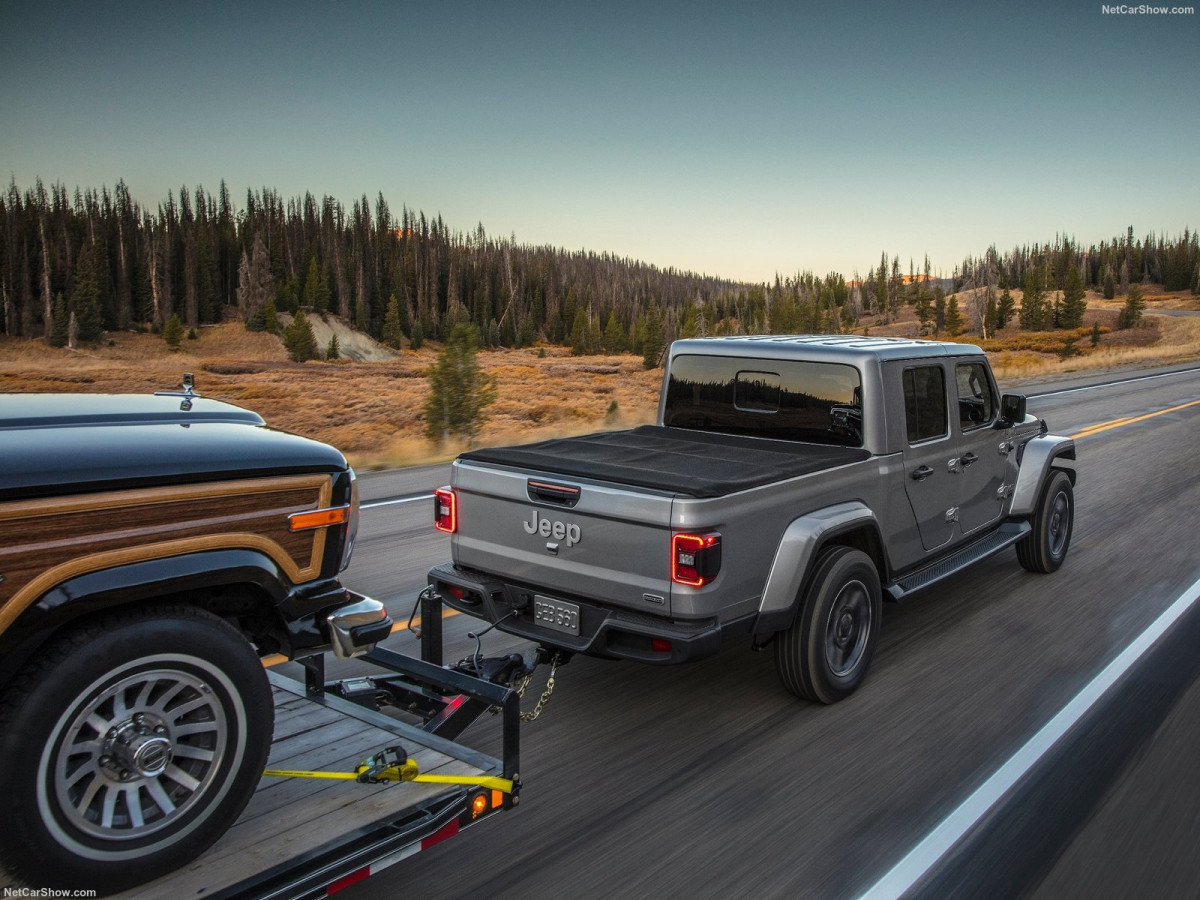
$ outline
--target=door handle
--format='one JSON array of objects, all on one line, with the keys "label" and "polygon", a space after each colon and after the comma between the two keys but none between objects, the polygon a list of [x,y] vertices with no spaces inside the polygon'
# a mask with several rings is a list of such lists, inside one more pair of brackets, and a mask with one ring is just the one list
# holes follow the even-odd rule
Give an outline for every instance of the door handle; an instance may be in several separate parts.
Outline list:
[{"label": "door handle", "polygon": [[978,459],[976,455],[970,452],[960,457],[960,463],[965,467],[970,465]]},{"label": "door handle", "polygon": [[934,473],[934,469],[926,465],[922,465],[912,471],[911,476],[914,480],[920,481],[924,480]]}]

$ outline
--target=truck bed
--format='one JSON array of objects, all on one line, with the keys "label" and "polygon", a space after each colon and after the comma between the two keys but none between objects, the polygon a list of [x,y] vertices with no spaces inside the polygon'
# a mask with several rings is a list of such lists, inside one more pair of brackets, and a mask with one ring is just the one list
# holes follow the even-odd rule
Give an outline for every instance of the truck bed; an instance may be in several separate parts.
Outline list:
[{"label": "truck bed", "polygon": [[700,498],[720,496],[868,459],[870,453],[865,449],[756,438],[660,426],[642,426],[628,431],[604,432],[545,441],[528,445],[481,449],[461,454],[460,460],[525,469],[561,476],[601,481]]}]

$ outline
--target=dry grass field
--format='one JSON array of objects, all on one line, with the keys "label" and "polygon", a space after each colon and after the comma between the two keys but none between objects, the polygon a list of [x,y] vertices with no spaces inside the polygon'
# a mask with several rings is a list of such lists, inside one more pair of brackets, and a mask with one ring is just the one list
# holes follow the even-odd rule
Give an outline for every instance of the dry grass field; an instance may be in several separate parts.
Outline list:
[{"label": "dry grass field", "polygon": [[[200,329],[197,341],[184,341],[180,352],[170,353],[160,336],[141,333],[111,333],[101,347],[77,350],[49,348],[39,340],[0,338],[0,391],[130,393],[177,388],[183,372],[195,373],[198,393],[256,410],[273,426],[325,441],[341,449],[355,465],[364,468],[420,463],[453,456],[460,446],[435,447],[423,437],[423,409],[428,390],[426,372],[436,359],[437,348],[428,345],[419,352],[407,351],[386,362],[289,362],[278,337],[246,331],[238,321]],[[661,371],[643,371],[640,358],[629,356],[574,357],[562,347],[480,352],[480,366],[496,380],[497,394],[482,436],[483,444],[516,443],[610,427],[628,427],[654,420]],[[615,400],[615,415],[608,410]]]},{"label": "dry grass field", "polygon": [[[426,373],[436,358],[436,346],[401,353],[390,361],[291,363],[276,336],[247,332],[238,321],[200,329],[198,340],[185,340],[179,352],[170,352],[160,336],[143,333],[110,333],[99,347],[74,350],[49,348],[40,340],[0,338],[0,392],[145,392],[178,387],[182,372],[194,372],[199,393],[256,410],[273,426],[337,445],[360,469],[404,465],[449,458],[463,447],[436,447],[423,437],[423,408],[428,392]],[[628,355],[574,357],[563,347],[480,352],[481,367],[496,379],[497,395],[479,442],[486,444],[518,443],[611,427],[629,427],[655,419],[661,370],[644,371],[640,358]],[[1114,327],[1120,303],[1090,296],[1084,331],[1075,341],[1081,355],[1059,358],[1064,332],[1035,335],[1017,332],[1015,322],[985,345],[1002,382],[1074,371],[1200,359],[1200,316],[1146,316],[1140,328],[1105,332],[1098,347],[1090,347],[1091,326]],[[1147,291],[1147,313],[1159,309],[1198,310],[1197,297],[1164,294]],[[916,335],[916,320],[907,308],[899,320],[883,326],[878,320],[863,320],[871,335]],[[966,335],[959,340],[979,343],[979,336]]]}]

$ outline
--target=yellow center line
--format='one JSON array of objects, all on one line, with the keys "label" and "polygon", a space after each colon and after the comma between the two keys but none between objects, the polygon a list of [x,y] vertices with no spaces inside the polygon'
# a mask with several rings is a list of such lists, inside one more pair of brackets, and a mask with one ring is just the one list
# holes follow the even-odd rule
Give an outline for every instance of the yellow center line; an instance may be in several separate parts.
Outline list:
[{"label": "yellow center line", "polygon": [[[274,654],[260,658],[261,662],[264,667],[271,667],[289,661],[289,658],[282,654]],[[391,630],[391,634],[395,634],[402,631],[408,630],[409,624],[406,620],[393,623]],[[460,614],[458,610],[448,608],[444,608],[442,615],[443,620]],[[413,619],[413,625],[420,626],[420,618]]]},{"label": "yellow center line", "polygon": [[1110,430],[1188,408],[1193,406],[1200,405],[1200,400],[1195,400],[1180,405],[1135,417],[1119,419],[1093,425],[1071,436],[1074,439],[1097,434]]}]

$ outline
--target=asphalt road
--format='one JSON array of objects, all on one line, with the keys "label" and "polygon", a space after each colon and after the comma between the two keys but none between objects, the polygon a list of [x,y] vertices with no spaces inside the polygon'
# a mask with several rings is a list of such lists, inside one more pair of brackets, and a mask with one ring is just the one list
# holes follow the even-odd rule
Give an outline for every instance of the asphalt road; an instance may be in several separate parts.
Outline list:
[{"label": "asphalt road", "polygon": [[[555,696],[541,719],[522,728],[523,805],[344,891],[347,900],[393,897],[855,897],[872,885],[995,771],[1200,576],[1200,450],[1200,370],[1138,374],[1021,387],[1055,434],[1080,435],[1075,530],[1068,559],[1058,574],[1043,576],[1023,572],[1010,550],[900,605],[885,605],[880,645],[870,676],[858,693],[831,708],[806,704],[786,694],[776,681],[770,656],[739,645],[699,663],[671,669],[578,658],[560,671]],[[1193,762],[1200,732],[1200,694],[1193,688],[1176,707],[1155,739],[1053,855],[1058,862],[1025,889],[1040,897],[1192,897],[1200,895],[1200,795]],[[428,568],[449,558],[448,541],[431,528],[432,501],[420,498],[449,477],[445,467],[363,475],[363,524],[346,585],[385,601],[394,618],[406,619]],[[447,656],[465,655],[473,645],[465,633],[481,623],[460,615],[446,620]],[[494,725],[487,723],[467,734],[485,751],[496,753]],[[417,656],[416,641],[400,632],[388,646]],[[514,644],[495,632],[483,638],[488,653]],[[983,882],[960,895],[994,896]]]}]

